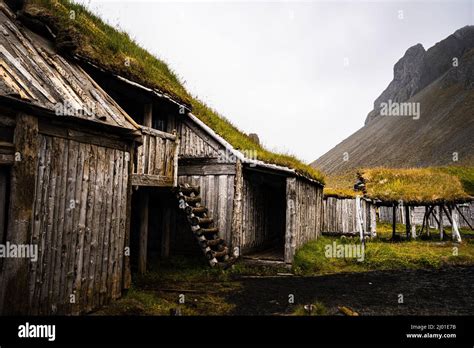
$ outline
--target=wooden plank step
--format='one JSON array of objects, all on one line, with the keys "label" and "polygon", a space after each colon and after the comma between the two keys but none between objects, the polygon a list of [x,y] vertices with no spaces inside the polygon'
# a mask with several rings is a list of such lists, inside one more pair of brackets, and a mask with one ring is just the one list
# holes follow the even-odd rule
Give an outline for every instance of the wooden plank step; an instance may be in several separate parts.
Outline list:
[{"label": "wooden plank step", "polygon": [[207,213],[208,211],[208,209],[206,207],[202,206],[200,207],[191,207],[192,209],[191,213],[192,212],[194,214],[198,214]]},{"label": "wooden plank step", "polygon": [[224,250],[220,251],[211,251],[213,256],[216,258],[220,257],[224,257],[224,256],[228,255],[228,248],[226,247],[225,246]]},{"label": "wooden plank step", "polygon": [[200,186],[186,186],[182,185],[179,187],[179,191],[186,195],[191,195],[193,192],[195,195],[199,195],[200,193]]},{"label": "wooden plank step", "polygon": [[199,226],[205,225],[207,226],[213,223],[213,218],[209,217],[202,217],[194,216],[190,218],[190,222],[192,226],[201,225]]},{"label": "wooden plank step", "polygon": [[195,233],[200,234],[208,235],[211,234],[218,234],[219,230],[217,227],[212,227],[214,228],[201,228]]},{"label": "wooden plank step", "polygon": [[211,246],[224,245],[226,244],[225,240],[221,238],[217,238],[215,239],[206,241],[207,245],[207,246]]},{"label": "wooden plank step", "polygon": [[201,197],[199,196],[194,197],[184,196],[185,202],[189,204],[191,204],[200,203],[201,201]]}]

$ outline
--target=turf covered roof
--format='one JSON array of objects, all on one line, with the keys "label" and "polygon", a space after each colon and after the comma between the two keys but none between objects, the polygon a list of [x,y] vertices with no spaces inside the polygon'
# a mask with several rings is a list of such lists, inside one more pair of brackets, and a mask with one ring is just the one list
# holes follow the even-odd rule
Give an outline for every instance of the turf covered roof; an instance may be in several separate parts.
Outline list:
[{"label": "turf covered roof", "polygon": [[324,177],[322,173],[299,160],[292,155],[275,153],[266,149],[237,128],[227,119],[208,107],[202,102],[188,93],[175,73],[161,60],[157,58],[138,45],[128,34],[109,25],[82,6],[67,0],[27,0],[22,13],[25,20],[46,24],[55,36],[54,40],[57,48],[80,59],[86,60],[106,70],[148,87],[153,88],[181,103],[191,106],[194,114],[232,145],[234,148],[248,151],[256,150],[258,159],[270,163],[291,168],[300,174],[324,183]]},{"label": "turf covered roof", "polygon": [[[420,204],[453,203],[470,201],[472,198],[466,191],[466,190],[457,174],[459,170],[446,168],[415,168],[405,169],[383,168],[362,169],[358,174],[360,179],[365,183],[366,197],[387,203],[403,201],[404,204]],[[473,172],[473,168],[468,169],[464,168],[462,170]]]}]

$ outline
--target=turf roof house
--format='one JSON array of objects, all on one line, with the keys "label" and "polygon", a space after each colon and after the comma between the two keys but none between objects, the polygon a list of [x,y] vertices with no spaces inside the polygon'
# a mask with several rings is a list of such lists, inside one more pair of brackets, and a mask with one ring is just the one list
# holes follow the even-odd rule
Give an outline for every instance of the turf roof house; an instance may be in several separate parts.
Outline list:
[{"label": "turf roof house", "polygon": [[[123,251],[128,242],[129,211],[131,200],[131,161],[136,141],[142,139],[138,126],[106,92],[76,63],[57,54],[52,44],[21,25],[14,14],[0,1],[0,244],[4,247],[0,263],[0,314],[30,314],[77,313],[91,310],[120,296],[123,288],[130,284],[130,271],[128,260]],[[24,253],[14,255],[20,247]]]},{"label": "turf roof house", "polygon": [[[226,263],[241,255],[271,249],[270,256],[291,264],[296,248],[319,235],[323,184],[301,170],[247,158],[191,113],[189,98],[162,91],[156,81],[147,84],[146,75],[134,74],[126,77],[88,51],[75,54],[72,43],[58,42],[58,38],[70,38],[56,27],[62,19],[54,17],[66,2],[55,2],[53,11],[42,2],[30,1],[35,5],[16,16],[1,2],[1,70],[2,129],[0,190],[5,214],[0,215],[2,242],[39,245],[39,263],[9,258],[2,260],[0,296],[3,313],[79,313],[89,311],[121,295],[122,289],[129,287],[133,267],[143,273],[152,259],[189,251],[204,251],[211,265]],[[236,136],[245,136],[230,127]]]},{"label": "turf roof house", "polygon": [[[132,184],[135,188],[132,200],[132,220],[131,235],[132,251],[137,250],[138,261],[132,253],[132,264],[137,264],[139,273],[146,271],[147,265],[158,259],[178,254],[204,252],[212,266],[219,264],[224,266],[237,257],[261,252],[250,256],[292,263],[295,250],[307,241],[317,238],[320,232],[320,218],[323,185],[318,181],[302,174],[293,169],[247,157],[235,148],[191,112],[189,105],[158,90],[107,72],[91,65],[88,70],[100,85],[139,123],[144,135],[143,144],[138,147],[135,167],[137,171],[132,176]],[[163,149],[174,150],[173,162],[159,163]],[[168,181],[156,172],[164,167],[173,169],[173,181]],[[161,138],[168,140],[166,147]],[[176,190],[168,189],[177,186]]]},{"label": "turf roof house", "polygon": [[[29,0],[22,16],[38,28],[40,22],[48,27],[42,32],[55,32],[56,44],[80,60],[87,71],[139,125],[144,134],[143,145],[139,146],[134,161],[134,173],[131,179],[135,188],[132,199],[131,224],[131,262],[143,273],[151,260],[178,253],[196,251],[198,245],[205,253],[212,266],[235,257],[264,249],[272,249],[269,257],[291,263],[297,247],[319,235],[323,180],[321,174],[291,157],[268,152],[219,116],[189,96],[176,77],[171,73],[166,65],[139,47],[125,35],[113,29],[80,7],[64,0],[48,5],[39,0]],[[176,212],[176,190],[169,190],[179,182],[183,190],[177,192],[184,215]],[[270,159],[266,161],[245,158],[237,147],[249,150],[259,158]],[[71,21],[69,16],[71,10],[76,11],[76,19]],[[207,119],[209,127],[200,119]]]},{"label": "turf roof house", "polygon": [[[390,207],[392,211],[392,223],[393,237],[396,237],[397,212],[400,208],[404,208],[404,222],[406,226],[406,238],[416,238],[416,231],[414,221],[415,207],[423,207],[424,210],[420,234],[424,232],[429,235],[429,219],[433,218],[437,223],[441,241],[445,236],[443,220],[446,216],[452,227],[452,238],[456,241],[461,241],[461,236],[459,230],[459,222],[460,218],[467,220],[458,205],[473,202],[473,197],[466,193],[458,177],[435,169],[425,168],[421,169],[396,169],[375,168],[363,170],[358,174],[361,191],[379,207]],[[437,210],[437,216],[433,213]]]}]

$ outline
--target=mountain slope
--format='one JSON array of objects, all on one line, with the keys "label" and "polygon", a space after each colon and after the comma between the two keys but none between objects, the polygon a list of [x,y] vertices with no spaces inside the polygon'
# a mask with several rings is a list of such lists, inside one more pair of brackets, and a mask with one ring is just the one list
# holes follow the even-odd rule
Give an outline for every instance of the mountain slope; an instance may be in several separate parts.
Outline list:
[{"label": "mountain slope", "polygon": [[[394,79],[383,93],[376,99],[373,110],[368,115],[364,126],[311,164],[328,174],[340,174],[356,168],[380,166],[403,167],[417,167],[460,164],[467,165],[474,165],[474,26],[468,26],[459,30],[427,51],[420,45],[412,46],[394,67]],[[411,116],[381,116],[381,106],[390,100],[394,102],[419,103],[421,117]],[[458,66],[453,66],[453,58],[458,58]]]}]

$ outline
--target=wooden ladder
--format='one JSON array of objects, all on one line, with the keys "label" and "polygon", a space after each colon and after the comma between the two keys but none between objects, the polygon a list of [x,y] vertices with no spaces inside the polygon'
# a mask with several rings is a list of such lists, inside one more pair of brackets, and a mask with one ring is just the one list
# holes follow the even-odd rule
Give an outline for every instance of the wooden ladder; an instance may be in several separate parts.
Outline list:
[{"label": "wooden ladder", "polygon": [[219,231],[218,227],[214,227],[214,220],[209,214],[207,208],[201,204],[200,190],[200,186],[190,186],[189,184],[177,185],[176,194],[178,200],[179,208],[186,216],[192,232],[208,262],[211,267],[219,267],[226,269],[236,262],[236,258],[232,256],[225,240],[219,237]]}]

